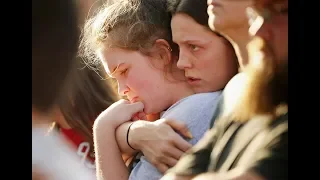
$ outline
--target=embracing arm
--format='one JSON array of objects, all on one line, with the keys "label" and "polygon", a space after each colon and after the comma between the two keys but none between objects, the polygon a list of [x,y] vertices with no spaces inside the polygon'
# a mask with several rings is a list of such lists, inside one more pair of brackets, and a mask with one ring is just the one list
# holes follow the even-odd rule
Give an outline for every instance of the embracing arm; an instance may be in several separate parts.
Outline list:
[{"label": "embracing arm", "polygon": [[[131,142],[129,147],[128,143],[129,139],[130,141],[132,141],[132,137],[131,140],[128,135],[130,126],[133,122],[131,121],[121,124],[116,130],[116,138],[118,145],[123,157],[124,161],[126,161],[136,153],[142,149],[138,149],[138,147],[133,147],[133,145]],[[160,118],[160,114],[146,115],[143,113],[138,113],[134,118],[133,116],[133,121],[137,121],[138,120],[147,122],[148,121],[155,121],[159,119]],[[130,135],[131,134],[135,132],[130,131]],[[146,120],[140,120],[142,119],[148,119]],[[127,137],[128,136],[128,138],[129,138],[128,140]]]}]

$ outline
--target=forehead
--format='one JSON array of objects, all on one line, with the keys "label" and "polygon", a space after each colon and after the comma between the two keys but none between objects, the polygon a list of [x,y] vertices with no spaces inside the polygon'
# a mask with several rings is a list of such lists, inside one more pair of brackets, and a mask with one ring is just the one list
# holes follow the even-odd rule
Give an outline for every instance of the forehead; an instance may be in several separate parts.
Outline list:
[{"label": "forehead", "polygon": [[182,41],[193,40],[205,39],[207,35],[211,33],[211,32],[206,29],[207,28],[198,23],[189,16],[183,13],[177,13],[177,14],[173,16],[171,23],[173,39],[173,41],[178,43],[178,42]]},{"label": "forehead", "polygon": [[107,74],[109,75],[112,74],[115,69],[121,64],[122,64],[126,63],[128,58],[130,58],[130,52],[123,50],[119,48],[99,48],[101,49],[97,50],[97,54],[103,65]]}]

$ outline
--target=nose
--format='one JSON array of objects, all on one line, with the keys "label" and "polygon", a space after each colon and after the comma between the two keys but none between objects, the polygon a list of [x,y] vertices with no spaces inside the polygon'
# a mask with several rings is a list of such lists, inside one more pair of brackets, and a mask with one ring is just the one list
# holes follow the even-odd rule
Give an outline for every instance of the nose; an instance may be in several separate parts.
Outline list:
[{"label": "nose", "polygon": [[183,69],[192,68],[192,61],[190,55],[187,53],[186,53],[180,49],[179,60],[178,58],[177,66],[179,69]]},{"label": "nose", "polygon": [[125,96],[130,90],[128,86],[123,83],[118,81],[118,94],[121,96]]}]

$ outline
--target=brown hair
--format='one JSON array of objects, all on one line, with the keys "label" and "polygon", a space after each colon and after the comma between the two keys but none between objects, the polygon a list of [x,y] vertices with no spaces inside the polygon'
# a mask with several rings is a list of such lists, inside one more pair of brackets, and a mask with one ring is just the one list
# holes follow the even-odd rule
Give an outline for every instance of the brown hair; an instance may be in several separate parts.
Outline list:
[{"label": "brown hair", "polygon": [[115,91],[110,85],[103,68],[98,66],[93,69],[80,64],[81,61],[79,60],[77,68],[74,68],[69,78],[69,84],[65,87],[65,91],[60,97],[58,101],[57,105],[69,126],[81,134],[93,145],[92,127],[94,121],[99,114],[106,109],[113,103],[118,99]]},{"label": "brown hair", "polygon": [[[80,55],[90,60],[89,64],[96,64],[99,60],[96,55],[95,49],[96,50],[102,47],[117,47],[140,52],[146,55],[150,55],[150,51],[157,39],[164,39],[170,44],[173,55],[178,56],[178,50],[177,45],[172,42],[170,22],[171,18],[170,13],[167,12],[167,5],[166,0],[119,0],[108,6],[104,6],[96,16],[88,20],[85,24],[82,39],[80,46]],[[174,57],[173,59],[165,68],[165,73],[173,72],[176,67],[176,62]]]},{"label": "brown hair", "polygon": [[[231,70],[228,77],[231,78],[226,80],[230,80],[238,71],[239,64],[237,56],[235,52],[235,50],[230,42],[224,37],[218,33],[216,32],[211,31],[209,26],[208,23],[209,16],[207,12],[207,4],[206,0],[168,0],[168,6],[167,8],[173,17],[176,13],[183,13],[187,15],[197,22],[199,24],[206,28],[210,32],[215,34],[222,38],[224,43],[226,46],[231,48],[233,55],[232,62],[232,72]],[[225,86],[227,82],[225,82],[224,86]]]},{"label": "brown hair", "polygon": [[60,91],[64,84],[65,79],[69,71],[73,64],[73,62],[77,49],[77,45],[79,34],[77,25],[76,10],[73,4],[73,1],[67,0],[60,0],[50,1],[42,0],[33,0],[32,3],[32,107],[36,110],[43,113],[48,112],[52,107]]},{"label": "brown hair", "polygon": [[[176,14],[177,13],[183,13],[189,16],[199,24],[205,27],[209,30],[211,31],[209,26],[208,23],[209,16],[207,12],[207,2],[204,0],[168,0],[168,10],[171,14],[172,16]],[[214,33],[221,37],[225,40],[226,44],[234,49],[230,42],[225,38],[218,33],[212,31],[212,33]],[[237,60],[237,57],[235,52],[234,51],[235,60]]]},{"label": "brown hair", "polygon": [[184,13],[188,15],[193,18],[196,22],[210,29],[208,23],[209,16],[207,12],[207,1],[205,0],[168,0],[168,11],[173,15],[177,13]]}]

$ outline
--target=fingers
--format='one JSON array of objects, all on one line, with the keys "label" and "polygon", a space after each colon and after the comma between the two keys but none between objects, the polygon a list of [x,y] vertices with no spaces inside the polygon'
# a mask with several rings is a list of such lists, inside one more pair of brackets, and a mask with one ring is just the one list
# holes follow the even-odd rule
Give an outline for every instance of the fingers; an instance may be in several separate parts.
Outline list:
[{"label": "fingers", "polygon": [[174,145],[182,151],[185,152],[191,148],[193,146],[185,140],[180,136],[177,134],[175,134],[173,140]]},{"label": "fingers", "polygon": [[136,121],[140,119],[139,118],[137,115],[138,114],[134,115],[132,118],[132,121]]},{"label": "fingers", "polygon": [[143,120],[147,120],[146,114],[143,112],[139,112],[137,116],[139,119]]},{"label": "fingers", "polygon": [[126,110],[127,111],[132,114],[134,114],[138,112],[142,112],[144,108],[144,104],[141,102],[136,102],[134,103],[128,104]]},{"label": "fingers", "polygon": [[168,167],[172,167],[176,164],[178,160],[168,156],[166,156],[160,160],[168,166]]},{"label": "fingers", "polygon": [[180,133],[184,136],[188,138],[192,138],[192,135],[187,126],[183,122],[175,120],[170,119],[166,119],[165,122],[166,123],[172,127],[172,128]]},{"label": "fingers", "polygon": [[133,121],[142,120],[146,120],[147,118],[145,113],[143,112],[139,112],[135,114],[132,118]]},{"label": "fingers", "polygon": [[165,173],[169,168],[166,164],[160,163],[155,165],[158,170],[162,173]]},{"label": "fingers", "polygon": [[165,155],[166,155],[171,157],[177,160],[179,160],[182,155],[184,152],[185,151],[182,151],[174,146],[168,146],[166,149],[165,153],[164,151]]}]

